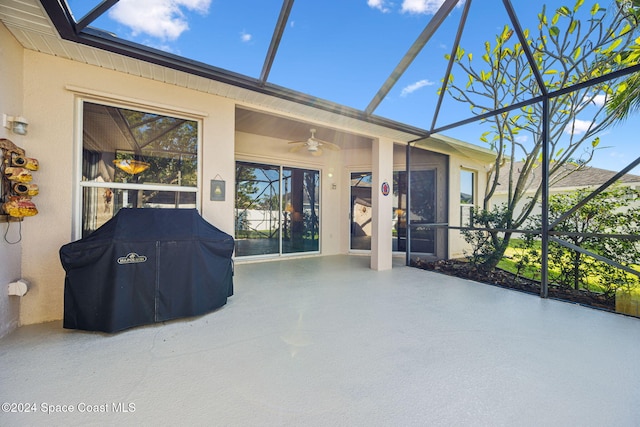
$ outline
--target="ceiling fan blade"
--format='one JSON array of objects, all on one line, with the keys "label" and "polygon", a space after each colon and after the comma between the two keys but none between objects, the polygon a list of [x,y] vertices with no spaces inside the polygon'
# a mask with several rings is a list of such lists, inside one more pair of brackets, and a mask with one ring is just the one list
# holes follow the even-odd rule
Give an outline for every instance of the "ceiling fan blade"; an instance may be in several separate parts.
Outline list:
[{"label": "ceiling fan blade", "polygon": [[297,152],[301,150],[304,146],[305,145],[296,145],[298,146],[294,146],[289,149],[289,152]]},{"label": "ceiling fan blade", "polygon": [[305,144],[309,141],[305,140],[300,140],[302,141],[291,141],[287,143],[289,144]]},{"label": "ceiling fan blade", "polygon": [[326,148],[335,151],[339,151],[340,149],[340,148],[337,144],[330,142],[322,140],[316,140],[319,142]]}]

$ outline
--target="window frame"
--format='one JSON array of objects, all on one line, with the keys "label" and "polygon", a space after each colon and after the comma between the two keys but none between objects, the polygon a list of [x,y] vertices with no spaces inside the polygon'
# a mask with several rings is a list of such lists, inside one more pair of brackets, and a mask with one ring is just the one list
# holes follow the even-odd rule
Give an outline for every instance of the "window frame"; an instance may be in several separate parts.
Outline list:
[{"label": "window frame", "polygon": [[[72,218],[72,239],[76,240],[82,238],[83,211],[82,207],[83,193],[84,188],[104,188],[130,190],[161,191],[172,192],[195,193],[196,208],[200,213],[202,206],[202,148],[203,144],[202,131],[204,114],[198,115],[176,108],[164,108],[141,102],[123,99],[116,99],[86,94],[78,94],[75,99],[75,135],[73,167],[73,180],[74,184]],[[146,184],[86,181],[82,181],[84,114],[84,103],[92,103],[110,107],[127,109],[147,113],[167,116],[197,122],[196,186],[181,186],[162,184]]]},{"label": "window frame", "polygon": [[[261,254],[253,255],[235,255],[241,260],[281,258],[311,255],[317,255],[322,253],[323,209],[323,168],[313,165],[297,165],[286,162],[271,161],[267,161],[246,156],[236,157],[234,161],[234,169],[238,163],[253,164],[257,166],[264,166],[278,168],[279,174],[279,178],[278,182],[280,194],[279,193],[280,213],[278,221],[280,230],[279,235],[279,246],[278,253]],[[284,169],[296,169],[317,172],[318,176],[318,217],[320,218],[318,224],[318,249],[315,251],[285,252],[283,249],[283,239],[282,232],[284,220],[282,214],[285,202],[285,198],[283,193]],[[234,205],[233,209],[234,215],[234,234],[237,230],[235,228],[237,212],[237,195],[234,188]]]},{"label": "window frame", "polygon": [[[478,171],[470,168],[460,167],[459,186],[459,192],[460,220],[460,226],[463,227],[472,225],[472,210],[477,206],[477,181]],[[463,181],[462,178],[463,173],[469,173],[472,179],[471,186],[471,203],[463,203],[462,194]],[[469,223],[464,223],[467,218]]]}]

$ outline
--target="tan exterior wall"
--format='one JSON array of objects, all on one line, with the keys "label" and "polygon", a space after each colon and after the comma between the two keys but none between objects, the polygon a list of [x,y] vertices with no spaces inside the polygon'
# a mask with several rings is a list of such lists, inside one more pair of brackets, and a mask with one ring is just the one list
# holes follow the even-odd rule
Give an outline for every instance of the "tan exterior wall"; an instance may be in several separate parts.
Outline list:
[{"label": "tan exterior wall", "polygon": [[[486,187],[487,171],[487,165],[473,160],[469,158],[450,157],[449,182],[449,204],[451,208],[449,215],[449,225],[458,227],[462,225],[461,219],[460,200],[460,172],[463,170],[474,172],[475,180],[474,184],[475,202],[476,207],[481,206],[484,198],[484,191]],[[459,230],[449,230],[449,258],[463,258],[470,247],[464,240]]]},{"label": "tan exterior wall", "polygon": [[[81,100],[109,103],[123,107],[191,118],[201,122],[201,162],[200,211],[205,219],[230,234],[234,233],[235,160],[241,160],[317,169],[321,171],[321,254],[326,255],[349,252],[350,224],[350,173],[356,171],[371,171],[374,163],[372,147],[327,152],[317,159],[305,153],[290,153],[285,141],[235,131],[235,104],[233,100],[61,58],[23,49],[4,27],[0,25],[0,71],[3,78],[0,82],[0,113],[26,116],[30,123],[28,136],[11,138],[27,150],[28,155],[40,159],[40,168],[33,180],[40,186],[40,193],[34,200],[40,213],[23,221],[21,231],[22,241],[14,246],[0,241],[0,287],[22,276],[30,281],[32,286],[28,294],[20,300],[8,296],[0,289],[0,336],[20,325],[63,319],[64,274],[59,257],[60,246],[80,237],[74,232],[79,214],[78,179],[81,150]],[[478,165],[451,157],[449,184],[451,196],[449,201],[450,223],[454,224],[458,215],[459,167],[473,168]],[[209,201],[210,180],[221,178],[226,181],[226,201]],[[384,159],[385,170],[404,168],[404,146],[394,145],[392,158]],[[459,243],[454,237],[448,246],[453,254],[460,252]],[[0,128],[0,137],[8,136],[5,128]],[[478,188],[484,188],[483,182],[478,182]],[[301,118],[310,121],[312,117]]]},{"label": "tan exterior wall", "polygon": [[63,310],[64,273],[59,259],[58,248],[74,239],[73,226],[76,179],[74,163],[78,152],[79,118],[77,100],[85,90],[88,98],[100,101],[100,93],[109,94],[105,100],[141,109],[147,108],[181,113],[202,121],[202,146],[200,158],[202,163],[201,188],[201,211],[204,218],[226,232],[233,234],[233,197],[227,197],[225,202],[209,202],[209,181],[219,175],[226,181],[228,194],[233,194],[235,169],[234,164],[234,103],[230,100],[174,86],[29,51],[24,52],[25,69],[24,114],[31,123],[28,137],[29,154],[38,158],[41,166],[38,175],[40,193],[35,200],[40,214],[24,221],[23,232],[23,274],[33,285],[28,295],[23,298],[20,313],[20,324],[27,324],[62,319]]},{"label": "tan exterior wall", "polygon": [[[21,278],[21,259],[22,243],[20,239],[20,224],[16,222],[11,222],[6,237],[0,240],[0,338],[17,328],[19,320],[19,309],[20,297],[8,296],[6,290],[7,284]],[[23,49],[4,26],[0,24],[0,118],[3,113],[10,115],[24,115],[23,108]],[[15,144],[31,151],[28,137],[19,136],[12,133],[0,125],[0,138],[10,139]],[[7,224],[1,222],[2,234],[4,236]],[[12,244],[7,242],[17,242]]]}]

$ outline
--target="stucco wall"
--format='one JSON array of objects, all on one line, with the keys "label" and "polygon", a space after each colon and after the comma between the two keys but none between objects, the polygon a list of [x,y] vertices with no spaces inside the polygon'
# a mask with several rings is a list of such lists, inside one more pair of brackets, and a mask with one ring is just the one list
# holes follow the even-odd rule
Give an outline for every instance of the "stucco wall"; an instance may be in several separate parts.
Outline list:
[{"label": "stucco wall", "polygon": [[[128,108],[180,115],[201,121],[201,213],[205,219],[232,235],[234,230],[235,159],[318,169],[322,174],[322,224],[321,249],[323,255],[349,252],[349,175],[352,171],[372,171],[372,148],[348,149],[337,152],[328,151],[318,159],[305,153],[289,153],[286,141],[235,132],[235,101],[111,70],[22,49],[4,28],[0,27],[3,60],[0,66],[2,73],[0,106],[10,114],[22,114],[30,120],[29,135],[16,141],[27,150],[30,156],[38,158],[41,166],[37,174],[40,193],[35,200],[40,214],[23,222],[21,245],[0,244],[0,278],[7,282],[22,276],[32,283],[31,291],[22,299],[19,310],[15,301],[11,301],[4,295],[0,296],[1,321],[0,332],[19,324],[29,324],[61,319],[63,315],[64,273],[59,258],[59,248],[76,237],[73,224],[77,219],[78,178],[76,174],[79,165],[81,142],[80,99],[113,104]],[[452,161],[450,168],[450,204],[451,223],[455,222],[459,182],[456,173],[463,160]],[[226,201],[209,201],[209,180],[220,178],[226,181]],[[404,147],[395,146],[393,159],[388,159],[396,170],[404,167]],[[456,253],[458,246],[455,242],[450,245],[450,253]],[[477,188],[485,187],[480,180]]]},{"label": "stucco wall", "polygon": [[99,102],[102,94],[109,94],[112,102],[143,110],[147,107],[170,113],[179,112],[195,119],[201,119],[203,144],[201,151],[202,173],[201,211],[204,218],[226,232],[233,233],[233,197],[227,197],[226,201],[209,202],[209,181],[218,175],[227,181],[227,194],[233,194],[234,178],[234,103],[230,100],[92,66],[30,51],[24,51],[24,79],[26,83],[24,94],[24,114],[31,122],[28,140],[29,154],[39,159],[41,166],[37,176],[41,194],[37,196],[38,215],[24,221],[23,236],[22,274],[33,284],[31,291],[23,299],[20,311],[21,325],[61,319],[63,314],[64,272],[60,263],[58,252],[61,246],[71,241],[74,214],[75,162],[78,150],[79,126],[77,100],[85,92],[92,94],[87,97]]},{"label": "stucco wall", "polygon": [[[8,297],[6,285],[11,282],[21,277],[21,260],[22,242],[20,242],[20,224],[12,221],[7,232],[7,223],[1,223],[2,236],[7,235],[0,240],[0,338],[18,327],[19,317],[19,297],[14,296]],[[23,95],[22,91],[23,83],[23,49],[4,26],[0,24],[0,114],[17,115],[23,115]],[[0,138],[5,138],[30,151],[29,139],[12,133],[0,125]],[[28,220],[23,226],[28,227]],[[13,245],[7,242],[18,242]]]},{"label": "stucco wall", "polygon": [[[449,196],[451,209],[449,213],[449,226],[461,226],[460,198],[460,180],[461,170],[465,170],[474,172],[476,178],[474,183],[475,203],[476,206],[482,206],[482,202],[484,198],[484,191],[486,187],[487,169],[488,165],[481,163],[469,158],[454,157],[450,157],[449,180],[450,184],[449,191]],[[449,230],[449,258],[463,258],[470,247],[464,240],[459,230]]]}]

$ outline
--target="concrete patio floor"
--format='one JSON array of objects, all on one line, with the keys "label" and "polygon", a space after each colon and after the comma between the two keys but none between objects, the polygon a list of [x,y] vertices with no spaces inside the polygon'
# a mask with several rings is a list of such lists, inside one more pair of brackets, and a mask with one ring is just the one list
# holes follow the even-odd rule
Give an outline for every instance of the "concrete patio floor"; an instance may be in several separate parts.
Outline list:
[{"label": "concrete patio floor", "polygon": [[30,409],[31,413],[0,412],[0,426],[144,425],[293,426],[640,426],[640,320],[398,265],[383,273],[368,269],[369,257],[331,256],[236,265],[235,294],[224,307],[205,316],[132,329],[114,335],[63,330],[60,322],[22,327],[0,341],[0,402],[16,403],[8,409]]}]

